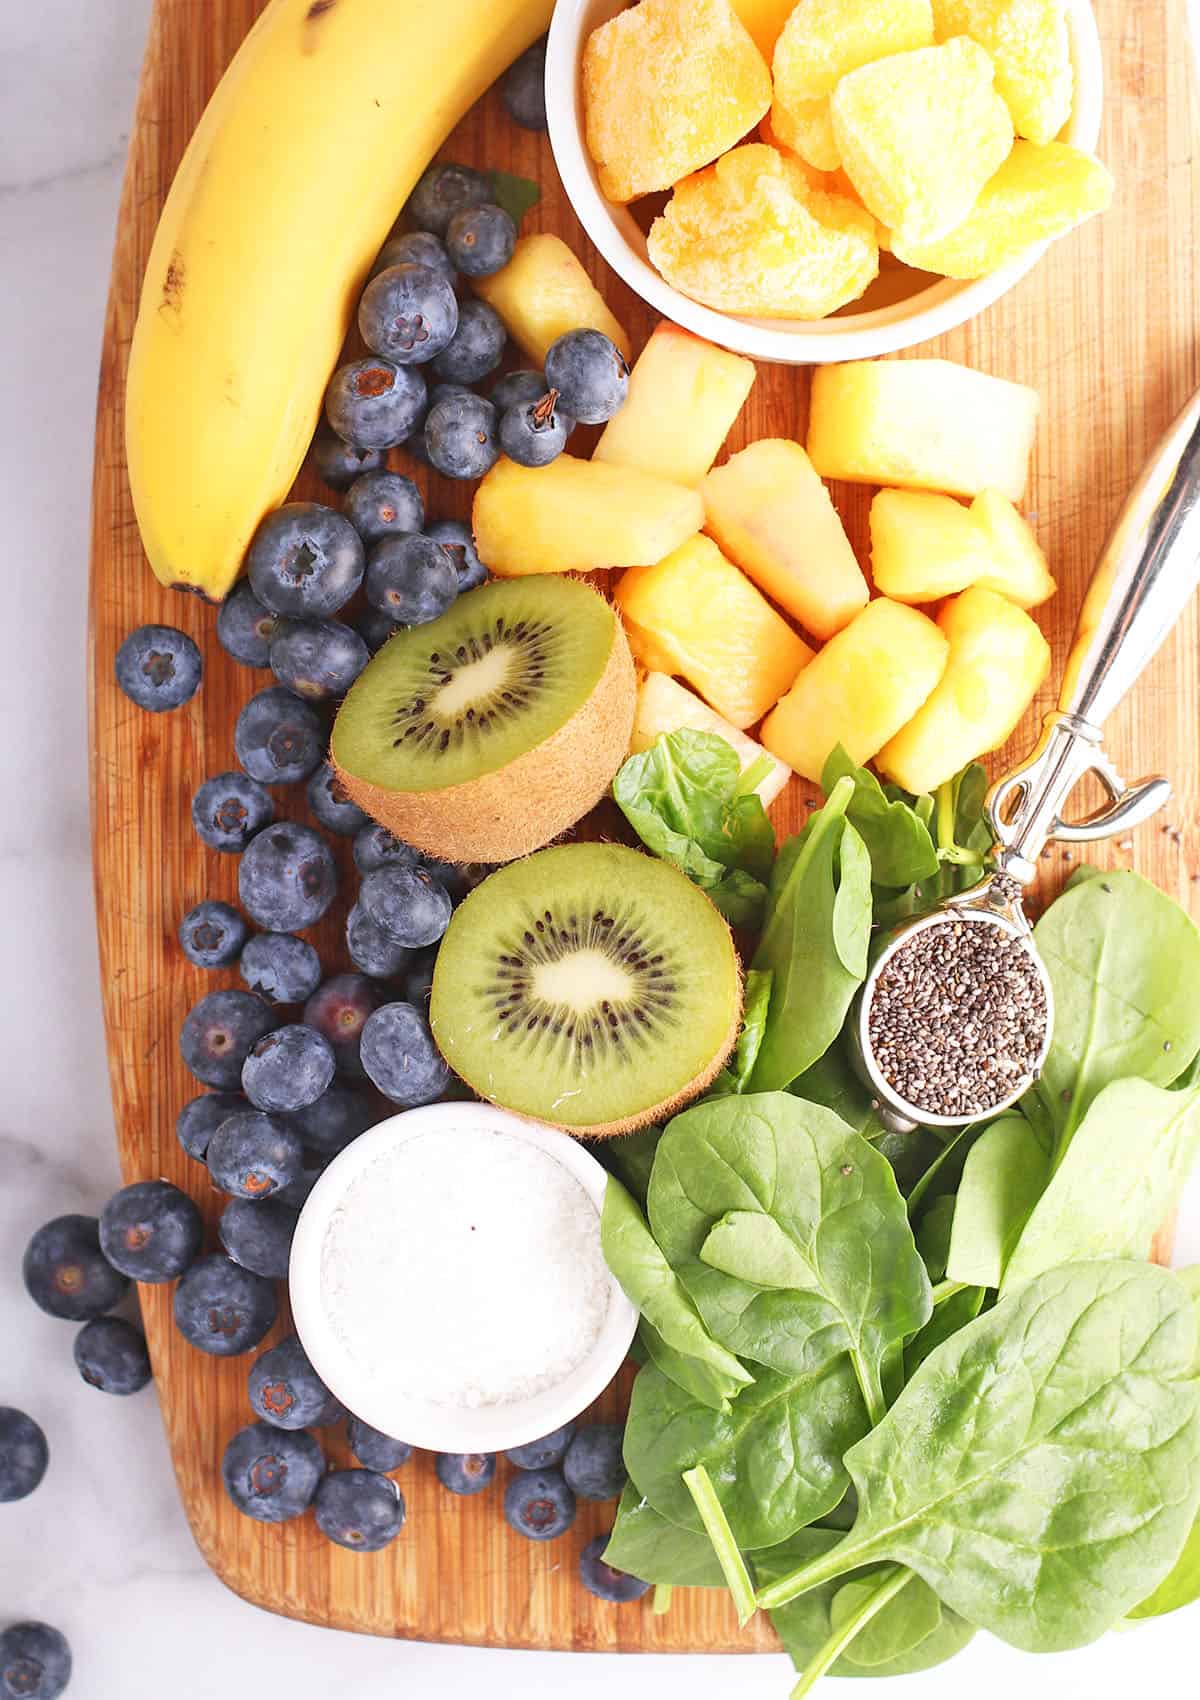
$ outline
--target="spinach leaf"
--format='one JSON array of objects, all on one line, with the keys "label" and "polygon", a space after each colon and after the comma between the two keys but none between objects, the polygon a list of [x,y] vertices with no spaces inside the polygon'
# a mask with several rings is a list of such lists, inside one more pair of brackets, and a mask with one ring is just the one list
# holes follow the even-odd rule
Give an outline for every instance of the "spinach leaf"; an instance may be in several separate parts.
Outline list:
[{"label": "spinach leaf", "polygon": [[822,772],[821,787],[827,796],[842,777],[850,777],[855,788],[847,809],[847,817],[862,838],[870,859],[872,880],[877,886],[906,887],[934,875],[938,869],[938,860],[928,826],[908,801],[888,798],[876,777],[867,768],[856,766],[839,743],[829,757]]},{"label": "spinach leaf", "polygon": [[810,1374],[848,1351],[873,1420],[882,1414],[881,1368],[886,1348],[920,1328],[931,1312],[930,1288],[891,1169],[882,1157],[831,1112],[780,1092],[719,1099],[697,1105],[673,1119],[659,1144],[647,1199],[654,1238],[693,1299],[711,1334],[733,1352],[786,1374]]},{"label": "spinach leaf", "polygon": [[790,1084],[787,1090],[797,1097],[830,1109],[857,1132],[873,1142],[886,1132],[870,1092],[856,1074],[846,1053],[844,1039],[839,1035],[824,1054]]},{"label": "spinach leaf", "polygon": [[535,181],[493,168],[488,174],[491,185],[493,202],[502,207],[519,227],[524,216],[541,199],[541,190]]},{"label": "spinach leaf", "polygon": [[685,729],[659,736],[649,750],[627,758],[613,781],[613,795],[626,818],[650,851],[673,863],[704,890],[732,924],[751,927],[760,923],[766,898],[765,882],[775,856],[775,835],[757,793],[744,789],[738,755],[724,739],[711,733]]},{"label": "spinach leaf", "polygon": [[[843,1655],[847,1662],[868,1669],[886,1665],[912,1651],[939,1627],[942,1615],[941,1605],[934,1593],[910,1572],[904,1599],[898,1595],[857,1634]],[[843,1583],[832,1598],[830,1612],[831,1629],[835,1633],[854,1620],[875,1593],[877,1581],[866,1579]]]},{"label": "spinach leaf", "polygon": [[1070,1265],[1043,1274],[937,1348],[922,1365],[881,1424],[847,1454],[846,1464],[859,1492],[859,1516],[839,1547],[759,1592],[759,1605],[770,1610],[865,1563],[891,1560],[914,1569],[952,1610],[1027,1651],[1058,1651],[1088,1643],[1113,1625],[1170,1572],[1194,1519],[1200,1497],[1200,1385],[1190,1378],[1196,1351],[1196,1319],[1186,1290],[1172,1274],[1151,1265],[1112,1261]]},{"label": "spinach leaf", "polygon": [[1052,1179],[1032,1211],[1005,1269],[1003,1288],[1007,1292],[1055,1265],[1103,1257],[1148,1258],[1156,1232],[1175,1206],[1200,1147],[1200,1086],[1185,1092],[1169,1091],[1136,1078],[1107,1085],[1093,1100]]},{"label": "spinach leaf", "polygon": [[1055,1013],[1052,1041],[1037,1090],[1054,1126],[1059,1158],[1097,1094],[1114,1080],[1135,1076],[1166,1087],[1186,1069],[1200,1049],[1200,931],[1177,904],[1133,872],[1119,872],[1086,881],[1057,899],[1038,922],[1033,935],[1053,985]]},{"label": "spinach leaf", "polygon": [[906,1344],[904,1351],[904,1377],[909,1380],[933,1351],[979,1315],[986,1296],[986,1289],[981,1286],[965,1285],[937,1302],[929,1322]]},{"label": "spinach leaf", "polygon": [[747,1089],[764,1036],[769,1009],[773,975],[769,972],[751,969],[746,976],[743,1000],[742,1025],[737,1039],[731,1064],[721,1071],[706,1097],[740,1094]]},{"label": "spinach leaf", "polygon": [[604,1555],[604,1562],[627,1574],[657,1585],[722,1587],[725,1579],[708,1535],[680,1527],[660,1515],[630,1484],[626,1484],[619,1502],[615,1521]]},{"label": "spinach leaf", "polygon": [[654,1156],[661,1133],[659,1127],[648,1127],[627,1135],[598,1140],[590,1147],[606,1169],[624,1185],[640,1205],[644,1207]]},{"label": "spinach leaf", "polygon": [[1200,1519],[1193,1527],[1173,1568],[1152,1594],[1127,1613],[1130,1619],[1142,1619],[1165,1615],[1200,1600]]},{"label": "spinach leaf", "polygon": [[747,1383],[738,1382],[729,1374],[703,1358],[682,1352],[667,1343],[653,1326],[643,1317],[639,1323],[635,1344],[640,1346],[644,1355],[640,1361],[651,1363],[665,1376],[699,1403],[719,1412],[728,1412],[731,1401]]},{"label": "spinach leaf", "polygon": [[755,1091],[784,1088],[824,1054],[841,1029],[849,1004],[865,973],[870,923],[869,859],[855,830],[844,817],[854,789],[851,779],[841,779],[823,808],[811,817],[803,832],[783,847],[772,874],[766,919],[753,967],[774,973],[766,1029],[750,1083]]},{"label": "spinach leaf", "polygon": [[[626,1294],[664,1344],[676,1352],[701,1362],[708,1373],[706,1380],[726,1401],[754,1380],[734,1355],[711,1338],[689,1297],[653,1237],[635,1201],[615,1177],[608,1176],[601,1216],[601,1245],[607,1264]],[[654,1356],[654,1346],[647,1341],[647,1350]]]},{"label": "spinach leaf", "polygon": [[940,1281],[945,1275],[955,1213],[956,1201],[953,1194],[944,1194],[935,1199],[924,1212],[916,1233],[916,1243],[932,1283]]},{"label": "spinach leaf", "polygon": [[958,1190],[946,1272],[950,1279],[986,1288],[999,1288],[1010,1257],[1049,1179],[1049,1154],[1026,1118],[1015,1112],[1000,1117],[980,1134],[967,1156]]}]

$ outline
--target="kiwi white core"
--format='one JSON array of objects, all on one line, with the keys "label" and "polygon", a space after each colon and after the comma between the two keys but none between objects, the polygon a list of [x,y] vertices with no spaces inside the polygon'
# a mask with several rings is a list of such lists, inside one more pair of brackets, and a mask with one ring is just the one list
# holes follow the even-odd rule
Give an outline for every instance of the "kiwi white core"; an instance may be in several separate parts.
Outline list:
[{"label": "kiwi white core", "polygon": [[532,975],[532,989],[536,998],[551,1006],[563,1006],[576,1011],[585,1010],[598,1001],[627,1002],[635,989],[631,977],[598,950],[582,950],[570,956],[536,966]]},{"label": "kiwi white core", "polygon": [[431,713],[441,721],[453,721],[466,710],[487,699],[492,692],[499,692],[509,681],[514,671],[514,655],[508,646],[494,648],[480,659],[469,663],[453,674],[449,683],[440,688],[431,702]]}]

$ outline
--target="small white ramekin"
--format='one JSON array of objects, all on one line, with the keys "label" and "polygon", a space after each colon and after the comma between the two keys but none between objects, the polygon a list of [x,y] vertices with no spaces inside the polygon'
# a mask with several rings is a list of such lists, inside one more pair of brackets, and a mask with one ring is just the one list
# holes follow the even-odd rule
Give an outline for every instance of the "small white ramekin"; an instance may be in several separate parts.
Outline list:
[{"label": "small white ramekin", "polygon": [[[389,1150],[415,1136],[435,1134],[452,1144],[457,1131],[474,1128],[497,1129],[524,1140],[555,1159],[581,1184],[600,1214],[607,1177],[604,1168],[579,1142],[558,1130],[520,1118],[490,1105],[457,1102],[435,1104],[398,1114],[361,1135],[326,1167],[303,1206],[290,1254],[289,1285],[294,1325],[306,1352],[325,1384],[349,1410],[379,1430],[424,1449],[455,1453],[496,1452],[537,1439],[579,1415],[611,1381],[626,1356],[637,1325],[637,1312],[612,1277],[607,1316],[594,1348],[567,1378],[526,1401],[472,1409],[432,1403],[416,1394],[399,1400],[348,1353],[328,1320],[322,1288],[322,1256],[329,1220],[361,1173]],[[403,1339],[396,1340],[396,1351],[403,1352]]]},{"label": "small white ramekin", "polygon": [[[860,312],[850,307],[824,320],[786,321],[732,316],[701,305],[673,288],[648,261],[646,238],[627,208],[611,203],[602,195],[584,137],[581,59],[589,32],[624,8],[625,0],[557,0],[549,35],[546,69],[546,104],[551,145],[564,188],[588,236],[614,271],[657,312],[705,339],[751,358],[785,364],[816,364],[875,357],[920,343],[958,326],[991,305],[1030,271],[1049,244],[1041,243],[991,274],[972,281],[940,280],[906,297]],[[1103,92],[1103,71],[1098,31],[1090,0],[1065,0],[1075,74],[1075,104],[1062,138],[1087,152],[1094,151],[1099,137]],[[888,282],[902,274],[889,270]]]}]

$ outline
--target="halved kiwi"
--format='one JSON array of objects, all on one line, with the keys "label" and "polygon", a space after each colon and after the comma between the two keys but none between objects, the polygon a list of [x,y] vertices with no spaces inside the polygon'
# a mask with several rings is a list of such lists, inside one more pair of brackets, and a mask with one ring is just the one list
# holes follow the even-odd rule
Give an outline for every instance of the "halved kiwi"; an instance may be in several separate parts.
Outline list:
[{"label": "halved kiwi", "polygon": [[610,605],[585,582],[552,575],[492,582],[461,597],[435,622],[402,630],[385,644],[351,688],[333,726],[331,756],[338,778],[354,801],[403,840],[444,860],[493,862],[508,860],[541,847],[578,821],[602,796],[629,747],[636,697],[634,669],[622,627]]},{"label": "halved kiwi", "polygon": [[480,1095],[506,1108],[588,1135],[619,1134],[670,1114],[712,1082],[734,1043],[741,1011],[740,970],[729,927],[706,896],[671,865],[620,845],[587,843],[553,847],[491,874],[457,909],[438,951],[429,1014],[435,1039],[451,1067]]}]

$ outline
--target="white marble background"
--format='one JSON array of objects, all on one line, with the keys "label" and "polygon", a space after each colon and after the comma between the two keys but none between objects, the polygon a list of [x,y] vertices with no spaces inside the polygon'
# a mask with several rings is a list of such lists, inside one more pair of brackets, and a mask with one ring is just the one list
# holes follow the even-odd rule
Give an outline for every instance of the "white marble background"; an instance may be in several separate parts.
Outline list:
[{"label": "white marble background", "polygon": [[[246,1700],[264,1694],[311,1700],[336,1692],[362,1700],[439,1695],[600,1696],[616,1678],[630,1700],[784,1699],[791,1679],[783,1658],[623,1658],[618,1674],[611,1657],[496,1652],[376,1641],[294,1624],[247,1607],[215,1582],[193,1545],[177,1500],[154,1397],[108,1401],[82,1386],[70,1360],[71,1329],[38,1313],[20,1289],[19,1256],[33,1226],[67,1209],[95,1210],[117,1183],[97,983],[87,816],[84,643],[93,398],[114,218],[149,0],[2,0],[0,27],[0,559],[10,605],[0,635],[0,1401],[30,1409],[49,1433],[53,1462],[42,1488],[22,1504],[0,1507],[0,1622],[40,1615],[64,1629],[77,1657],[71,1700]],[[1194,1691],[1196,1610],[1074,1654],[1034,1662],[982,1637],[955,1665],[888,1690],[897,1696],[949,1696],[966,1681],[978,1700],[999,1700],[1011,1687],[1057,1700],[1115,1700],[1135,1687]],[[1189,1212],[1188,1256],[1198,1256],[1200,1210]]]}]

